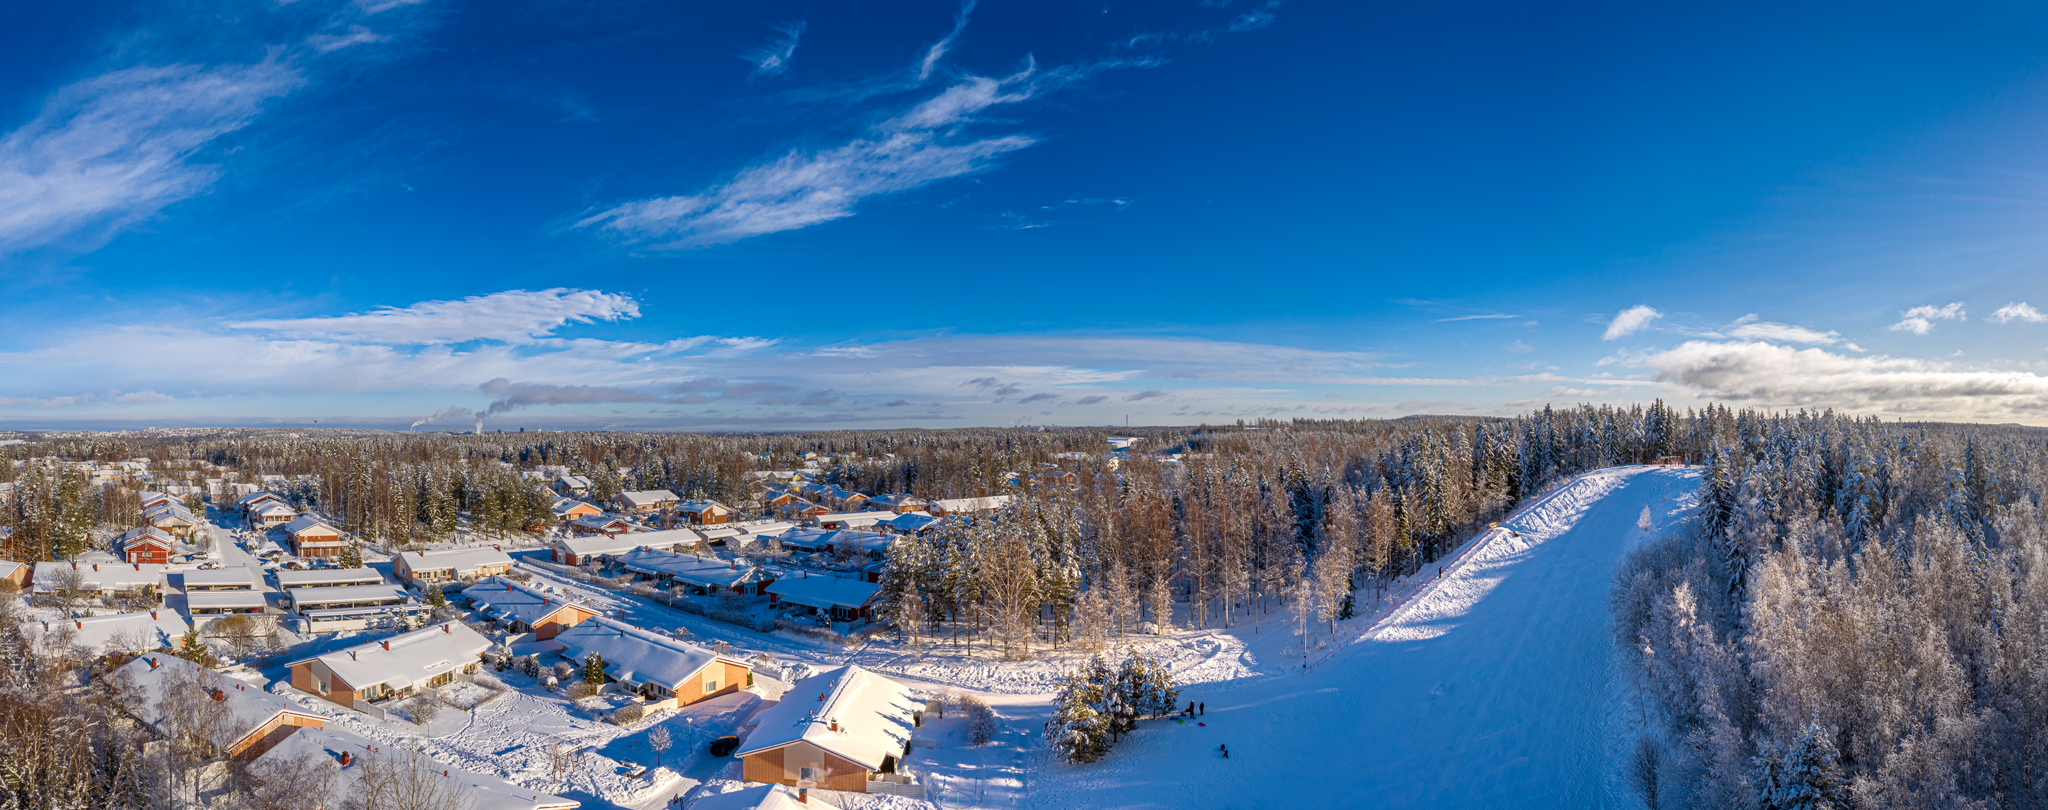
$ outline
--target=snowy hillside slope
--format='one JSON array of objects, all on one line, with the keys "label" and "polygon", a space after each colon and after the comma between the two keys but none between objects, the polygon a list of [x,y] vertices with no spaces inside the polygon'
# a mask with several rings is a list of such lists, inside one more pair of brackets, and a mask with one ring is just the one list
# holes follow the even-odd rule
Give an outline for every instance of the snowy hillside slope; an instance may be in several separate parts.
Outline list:
[{"label": "snowy hillside slope", "polygon": [[[1190,688],[1183,698],[1207,702],[1206,726],[1155,720],[1094,766],[1067,766],[1040,760],[1023,792],[1034,807],[1423,807],[1623,807],[1635,804],[1612,777],[1610,749],[1621,706],[1607,603],[1612,574],[1626,550],[1646,534],[1635,525],[1646,506],[1653,513],[1653,532],[1667,531],[1693,504],[1700,477],[1696,468],[1621,467],[1584,474],[1520,512],[1501,530],[1479,539],[1443,576],[1353,643],[1304,673],[1249,678]],[[1230,745],[1230,759],[1219,756],[1218,744]]]}]

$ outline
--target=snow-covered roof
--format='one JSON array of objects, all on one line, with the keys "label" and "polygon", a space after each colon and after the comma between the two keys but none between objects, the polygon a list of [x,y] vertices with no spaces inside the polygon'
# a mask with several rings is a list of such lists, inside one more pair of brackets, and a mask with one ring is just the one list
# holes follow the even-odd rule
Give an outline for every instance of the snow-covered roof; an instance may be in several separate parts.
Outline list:
[{"label": "snow-covered roof", "polygon": [[346,585],[371,585],[384,583],[383,575],[374,569],[366,568],[346,569],[320,569],[299,571],[287,570],[277,570],[276,576],[281,589],[305,588],[311,586]]},{"label": "snow-covered roof", "polygon": [[293,535],[309,532],[320,534],[331,534],[337,537],[341,536],[341,531],[315,516],[308,514],[301,514],[284,525],[283,530]]},{"label": "snow-covered roof", "polygon": [[622,492],[618,496],[623,502],[635,508],[653,506],[678,501],[679,497],[669,490],[663,489],[654,490]]},{"label": "snow-covered roof", "polygon": [[259,490],[251,492],[237,499],[236,504],[245,507],[252,505],[259,501],[267,499],[282,502],[282,498],[268,492]]},{"label": "snow-covered roof", "polygon": [[139,492],[139,501],[145,508],[156,503],[176,500],[173,497],[162,492],[150,490],[143,490]]},{"label": "snow-covered roof", "polygon": [[281,502],[273,501],[267,501],[252,507],[247,511],[256,516],[291,515],[297,515],[296,511]]},{"label": "snow-covered roof", "polygon": [[265,595],[261,592],[245,590],[228,590],[224,591],[203,591],[187,592],[186,599],[188,607],[194,611],[228,609],[260,609],[266,605]]},{"label": "snow-covered roof", "polygon": [[[69,620],[72,630],[72,642],[74,646],[97,652],[119,648],[132,652],[152,651],[176,644],[191,627],[185,618],[175,610],[164,608],[154,611],[105,614]],[[30,629],[46,629],[54,634],[61,633],[60,622],[27,623]]]},{"label": "snow-covered roof", "polygon": [[764,519],[765,520],[740,521],[728,524],[722,528],[737,529],[743,533],[762,534],[774,534],[796,528],[796,524],[778,520]]},{"label": "snow-covered roof", "polygon": [[[119,668],[116,677],[125,678],[134,688],[135,699],[125,707],[130,714],[162,735],[173,730],[164,728],[167,709],[188,704],[192,700],[210,700],[213,693],[221,696],[216,703],[224,713],[220,722],[204,725],[210,742],[224,750],[260,729],[281,712],[318,718],[291,704],[283,698],[180,658],[160,653],[151,653],[140,656]],[[166,700],[172,689],[190,690],[190,698]]]},{"label": "snow-covered roof", "polygon": [[[401,758],[409,755],[387,744],[374,742],[339,727],[299,727],[253,762],[289,763],[312,762],[336,770],[338,777],[327,782],[329,794],[319,806],[328,807],[348,806],[348,797],[357,791],[356,783],[366,771],[366,762],[373,757]],[[548,794],[429,759],[424,764],[427,778],[453,781],[460,792],[470,797],[472,810],[566,810],[580,806],[578,801]],[[342,766],[339,760],[344,752],[350,756],[350,765]]]},{"label": "snow-covered roof", "polygon": [[491,547],[474,547],[411,552],[403,554],[402,558],[411,571],[451,569],[459,571],[471,571],[482,567],[498,565],[510,566],[513,562],[512,558],[501,550]]},{"label": "snow-covered roof", "polygon": [[705,558],[663,550],[635,551],[620,555],[617,561],[628,569],[642,573],[669,576],[700,587],[729,588],[756,578],[760,572],[754,566],[713,557]]},{"label": "snow-covered roof", "polygon": [[65,576],[64,572],[75,570],[80,573],[83,587],[88,590],[107,591],[131,590],[162,585],[165,565],[158,564],[102,563],[76,563],[46,562],[35,566],[33,592],[41,593],[55,591],[60,577]]},{"label": "snow-covered roof", "polygon": [[565,474],[555,478],[556,482],[573,489],[586,489],[591,486],[591,482],[587,477]]},{"label": "snow-covered roof", "polygon": [[715,501],[707,500],[688,500],[677,503],[676,510],[680,512],[730,512],[731,508]]},{"label": "snow-covered roof", "polygon": [[399,585],[375,584],[293,588],[288,591],[294,607],[302,612],[334,606],[347,606],[378,603],[403,603],[411,600],[410,594]]},{"label": "snow-covered roof", "polygon": [[132,529],[122,535],[117,542],[117,547],[124,550],[140,543],[154,543],[168,550],[174,547],[175,540],[161,529],[152,526]]},{"label": "snow-covered roof", "polygon": [[588,613],[602,615],[602,610],[502,577],[492,577],[481,581],[463,591],[463,596],[469,600],[479,614],[501,621],[517,621],[532,626],[566,607],[574,606]]},{"label": "snow-covered roof", "polygon": [[602,511],[597,507],[580,500],[569,498],[556,498],[550,505],[550,510],[558,516],[564,515],[579,509],[586,509],[598,512]]},{"label": "snow-covered roof", "polygon": [[767,587],[767,591],[781,601],[821,608],[839,607],[854,608],[866,606],[874,597],[880,585],[859,580],[828,576],[801,576],[779,579]]},{"label": "snow-covered roof", "polygon": [[357,692],[379,684],[394,689],[404,689],[475,662],[479,655],[493,646],[491,641],[459,622],[447,622],[382,640],[293,662],[289,666],[296,666],[314,660],[320,661]]},{"label": "snow-covered roof", "polygon": [[[561,538],[554,541],[553,545],[569,553],[585,559],[602,555],[615,555],[638,548],[645,544],[642,538],[665,533],[649,532],[645,533],[628,533],[617,536],[599,535]],[[675,539],[668,542],[696,542],[692,535],[689,539]]]},{"label": "snow-covered roof", "polygon": [[607,662],[606,672],[613,678],[637,684],[654,683],[670,689],[686,682],[715,660],[723,660],[742,667],[749,666],[742,661],[723,657],[704,647],[606,618],[597,617],[561,631],[554,640],[565,645],[565,657],[579,662],[594,651]]},{"label": "snow-covered roof", "polygon": [[811,810],[815,808],[838,810],[837,806],[825,802],[815,793],[808,795],[805,804],[797,801],[797,789],[779,784],[759,784],[732,791],[702,796],[688,805],[688,810]]},{"label": "snow-covered roof", "polygon": [[163,520],[179,520],[188,523],[196,523],[196,519],[191,511],[187,509],[181,504],[174,501],[145,508],[143,514],[146,520],[154,521]]},{"label": "snow-covered roof", "polygon": [[0,579],[11,579],[17,575],[23,569],[30,567],[28,563],[4,560],[0,560]]},{"label": "snow-covered roof", "polygon": [[899,532],[914,532],[919,531],[941,520],[942,519],[923,512],[907,512],[881,523],[887,524],[892,530]]},{"label": "snow-covered roof", "polygon": [[261,583],[255,571],[243,565],[229,565],[218,569],[208,570],[188,570],[183,573],[182,586],[188,591],[195,589],[224,589],[261,590]]},{"label": "snow-covered roof", "polygon": [[991,511],[1007,507],[1015,497],[1010,495],[997,495],[975,498],[941,499],[933,501],[932,505],[947,512]]},{"label": "snow-covered roof", "polygon": [[863,512],[831,513],[816,516],[816,520],[820,525],[835,524],[844,528],[857,528],[871,526],[881,521],[893,518],[897,513],[890,511],[865,511]]},{"label": "snow-covered roof", "polygon": [[785,548],[816,551],[832,548],[860,548],[866,550],[885,550],[893,539],[874,532],[843,529],[797,528],[776,537]]},{"label": "snow-covered roof", "polygon": [[758,726],[735,756],[742,757],[802,740],[871,770],[878,770],[887,756],[900,755],[913,730],[912,713],[923,706],[903,685],[853,665],[845,665],[793,683],[782,700],[757,714]]}]

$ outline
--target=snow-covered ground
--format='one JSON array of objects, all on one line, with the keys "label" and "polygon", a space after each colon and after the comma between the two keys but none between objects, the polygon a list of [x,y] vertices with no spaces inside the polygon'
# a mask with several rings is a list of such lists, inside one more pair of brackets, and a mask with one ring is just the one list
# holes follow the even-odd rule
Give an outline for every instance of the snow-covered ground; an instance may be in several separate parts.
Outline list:
[{"label": "snow-covered ground", "polygon": [[[1587,473],[1523,510],[1503,525],[1520,533],[1493,532],[1468,549],[1458,565],[1357,641],[1305,672],[1247,678],[1187,689],[1182,697],[1207,703],[1203,724],[1151,721],[1098,764],[1070,766],[1048,762],[1041,747],[1019,757],[1024,807],[1248,807],[1252,806],[1619,807],[1632,803],[1615,776],[1610,744],[1621,718],[1607,601],[1612,573],[1625,551],[1645,534],[1635,525],[1645,506],[1653,512],[1653,532],[1666,531],[1693,503],[1698,471],[1680,468],[1625,467]],[[1043,721],[1043,706],[1014,705],[1012,724],[1022,732]],[[1217,746],[1230,745],[1231,758],[1223,759]]]}]

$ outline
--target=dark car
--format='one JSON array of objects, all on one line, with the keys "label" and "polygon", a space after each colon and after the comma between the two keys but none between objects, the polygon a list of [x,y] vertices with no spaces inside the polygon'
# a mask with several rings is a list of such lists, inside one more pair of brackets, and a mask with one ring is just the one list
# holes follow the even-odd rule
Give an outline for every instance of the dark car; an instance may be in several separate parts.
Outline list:
[{"label": "dark car", "polygon": [[714,757],[728,757],[736,750],[740,743],[739,737],[732,735],[726,735],[718,738],[711,742],[707,750]]}]

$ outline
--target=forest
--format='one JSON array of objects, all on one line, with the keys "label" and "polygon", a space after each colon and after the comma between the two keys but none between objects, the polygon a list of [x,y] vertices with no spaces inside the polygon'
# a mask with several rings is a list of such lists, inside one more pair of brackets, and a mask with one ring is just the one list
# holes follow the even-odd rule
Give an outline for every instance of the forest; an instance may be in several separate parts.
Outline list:
[{"label": "forest", "polygon": [[[1581,471],[1675,456],[1704,468],[1701,507],[1676,530],[1635,550],[1614,579],[1615,640],[1646,731],[1629,743],[1628,779],[1648,807],[2048,807],[2048,592],[2041,498],[2048,438],[2029,427],[1889,423],[1825,413],[1679,409],[1653,404],[1546,409],[1513,419],[1431,417],[1370,421],[1295,421],[1178,429],[988,429],[748,435],[224,431],[172,437],[75,435],[0,448],[7,458],[148,459],[162,471],[200,460],[242,480],[283,475],[288,496],[369,539],[395,546],[443,540],[464,520],[476,531],[519,532],[545,504],[524,470],[554,464],[593,478],[593,499],[623,489],[660,488],[758,510],[749,471],[796,469],[815,457],[822,479],[856,490],[936,498],[1018,494],[1013,507],[893,544],[882,577],[882,611],[908,646],[972,645],[1013,660],[1061,647],[1102,652],[1120,637],[1163,630],[1286,621],[1306,644],[1396,577],[1422,570],[1517,504]],[[0,465],[17,484],[8,554],[35,560],[74,554],[79,527],[123,519],[116,495],[97,494],[64,473]],[[1074,473],[1072,486],[1031,483],[1044,470]],[[1130,453],[1107,453],[1109,435],[1138,437]]]}]

